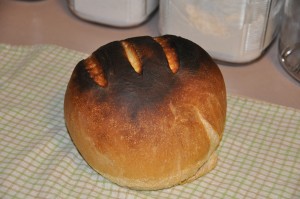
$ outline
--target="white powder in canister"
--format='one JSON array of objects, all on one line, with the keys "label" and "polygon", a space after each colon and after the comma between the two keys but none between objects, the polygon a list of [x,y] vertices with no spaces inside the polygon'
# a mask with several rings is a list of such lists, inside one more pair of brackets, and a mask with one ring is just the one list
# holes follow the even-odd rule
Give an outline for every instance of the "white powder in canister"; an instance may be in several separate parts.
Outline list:
[{"label": "white powder in canister", "polygon": [[176,34],[192,40],[197,43],[205,49],[216,59],[231,62],[245,62],[250,61],[258,57],[262,52],[271,42],[276,35],[282,1],[278,0],[254,0],[250,1],[244,0],[188,0],[184,1],[178,0],[165,0],[160,2],[160,30],[162,34]]}]

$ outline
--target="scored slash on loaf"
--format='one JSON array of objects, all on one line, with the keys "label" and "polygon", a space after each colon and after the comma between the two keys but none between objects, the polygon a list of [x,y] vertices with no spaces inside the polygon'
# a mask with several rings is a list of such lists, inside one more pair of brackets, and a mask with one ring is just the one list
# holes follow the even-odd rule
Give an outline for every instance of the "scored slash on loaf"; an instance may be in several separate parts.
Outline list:
[{"label": "scored slash on loaf", "polygon": [[90,75],[90,76],[96,83],[102,87],[106,87],[107,85],[107,80],[106,80],[102,66],[98,63],[97,59],[92,55],[86,59],[85,62],[86,69]]},{"label": "scored slash on loaf", "polygon": [[[92,78],[102,87],[106,87],[107,85],[107,81],[103,71],[103,69],[101,65],[96,58],[92,55],[85,60],[85,65],[87,70]],[[170,68],[173,73],[177,72],[179,68],[179,61],[176,53],[174,48],[172,48],[170,44],[166,38],[160,37],[156,37],[154,38],[153,38],[162,48],[165,54]],[[138,74],[142,74],[142,62],[136,49],[133,44],[128,41],[124,40],[121,43],[123,47],[129,62],[133,68]]]},{"label": "scored slash on loaf", "polygon": [[119,185],[140,190],[155,190],[169,187],[192,181],[212,170],[217,165],[217,148],[221,141],[225,125],[226,111],[226,92],[224,80],[218,67],[209,55],[198,45],[186,39],[171,35],[153,37],[146,36],[129,38],[121,41],[114,41],[107,44],[94,51],[91,56],[79,62],[74,69],[67,87],[64,104],[64,110],[66,125],[71,138],[81,155],[91,167],[104,177]]},{"label": "scored slash on loaf", "polygon": [[161,45],[164,52],[166,56],[169,66],[173,73],[176,73],[178,71],[179,67],[179,61],[176,53],[174,47],[173,49],[168,41],[168,39],[161,37],[157,37],[153,39]]},{"label": "scored slash on loaf", "polygon": [[142,64],[140,59],[137,53],[135,47],[134,49],[133,45],[126,41],[121,41],[122,45],[124,49],[128,59],[135,71],[139,74],[143,73],[142,72]]}]

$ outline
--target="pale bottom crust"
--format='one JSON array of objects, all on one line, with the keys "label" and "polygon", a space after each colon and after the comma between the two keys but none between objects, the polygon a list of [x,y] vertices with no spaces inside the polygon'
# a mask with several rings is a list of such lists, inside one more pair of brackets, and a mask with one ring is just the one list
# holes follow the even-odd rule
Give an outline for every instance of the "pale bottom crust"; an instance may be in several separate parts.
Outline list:
[{"label": "pale bottom crust", "polygon": [[216,152],[213,152],[209,158],[198,171],[194,175],[187,179],[182,181],[178,184],[174,184],[170,182],[163,182],[163,181],[153,184],[153,182],[148,184],[142,181],[140,183],[136,182],[137,181],[133,182],[130,180],[126,180],[118,178],[113,177],[105,174],[100,174],[102,175],[113,182],[121,186],[127,187],[131,189],[138,190],[156,190],[168,188],[181,184],[183,184],[191,182],[204,175],[212,170],[216,167],[218,158]]},{"label": "pale bottom crust", "polygon": [[199,168],[199,170],[191,177],[183,181],[181,184],[183,184],[191,182],[204,175],[208,173],[216,167],[218,159],[217,153],[215,152],[213,152],[210,157],[207,161],[208,162],[205,162],[203,166]]}]

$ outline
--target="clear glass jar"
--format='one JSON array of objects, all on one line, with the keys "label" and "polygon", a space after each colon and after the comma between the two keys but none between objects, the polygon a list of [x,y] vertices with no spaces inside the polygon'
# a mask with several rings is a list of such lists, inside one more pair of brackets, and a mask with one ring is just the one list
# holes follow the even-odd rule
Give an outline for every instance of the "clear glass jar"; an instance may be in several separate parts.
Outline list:
[{"label": "clear glass jar", "polygon": [[300,81],[300,0],[285,0],[283,19],[281,27],[279,42],[279,59],[282,65],[290,75],[296,79],[296,80]]},{"label": "clear glass jar", "polygon": [[278,31],[283,2],[282,0],[188,0],[184,1],[180,0],[162,0],[160,3],[160,11],[159,28],[161,34],[173,34],[181,36],[191,40],[203,47],[214,59],[235,63],[248,62],[258,58],[276,36]]},{"label": "clear glass jar", "polygon": [[68,0],[68,4],[70,9],[74,14],[83,19],[101,24],[118,27],[128,27],[138,25],[148,19],[148,18],[155,10],[158,6],[158,0],[120,0]]}]

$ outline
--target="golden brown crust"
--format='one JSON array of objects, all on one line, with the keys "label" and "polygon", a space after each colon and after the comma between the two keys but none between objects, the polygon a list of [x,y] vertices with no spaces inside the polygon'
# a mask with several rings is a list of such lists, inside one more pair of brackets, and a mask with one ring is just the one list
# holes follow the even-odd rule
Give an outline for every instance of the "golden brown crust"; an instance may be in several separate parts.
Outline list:
[{"label": "golden brown crust", "polygon": [[86,59],[84,64],[86,69],[90,76],[98,85],[102,87],[106,87],[107,85],[107,81],[105,76],[104,73],[102,66],[98,63],[97,59],[93,56],[91,56]]},{"label": "golden brown crust", "polygon": [[[212,158],[221,139],[224,128],[226,112],[226,93],[223,79],[219,69],[206,52],[197,45],[183,38],[167,35],[159,38],[160,41],[168,42],[167,46],[172,46],[178,60],[176,72],[169,66],[170,60],[165,53],[163,46],[151,37],[140,37],[127,39],[123,41],[110,43],[100,48],[92,54],[97,59],[107,81],[106,87],[103,87],[92,78],[86,66],[87,61],[80,61],[75,69],[69,82],[65,97],[65,121],[71,137],[79,151],[87,162],[103,176],[120,185],[136,189],[151,190],[170,187],[195,178],[206,173],[216,165],[216,158]],[[128,60],[128,54],[124,48],[124,43],[134,45],[135,52],[141,65],[137,67],[131,66],[133,62]]]},{"label": "golden brown crust", "polygon": [[175,50],[170,44],[170,41],[169,43],[168,39],[161,37],[157,37],[153,39],[160,44],[166,56],[168,63],[169,66],[172,72],[175,73],[178,71],[179,67],[179,62],[176,51]]},{"label": "golden brown crust", "polygon": [[121,43],[126,54],[126,56],[131,65],[138,74],[141,74],[142,72],[142,64],[140,59],[133,45],[127,41],[121,41]]}]

